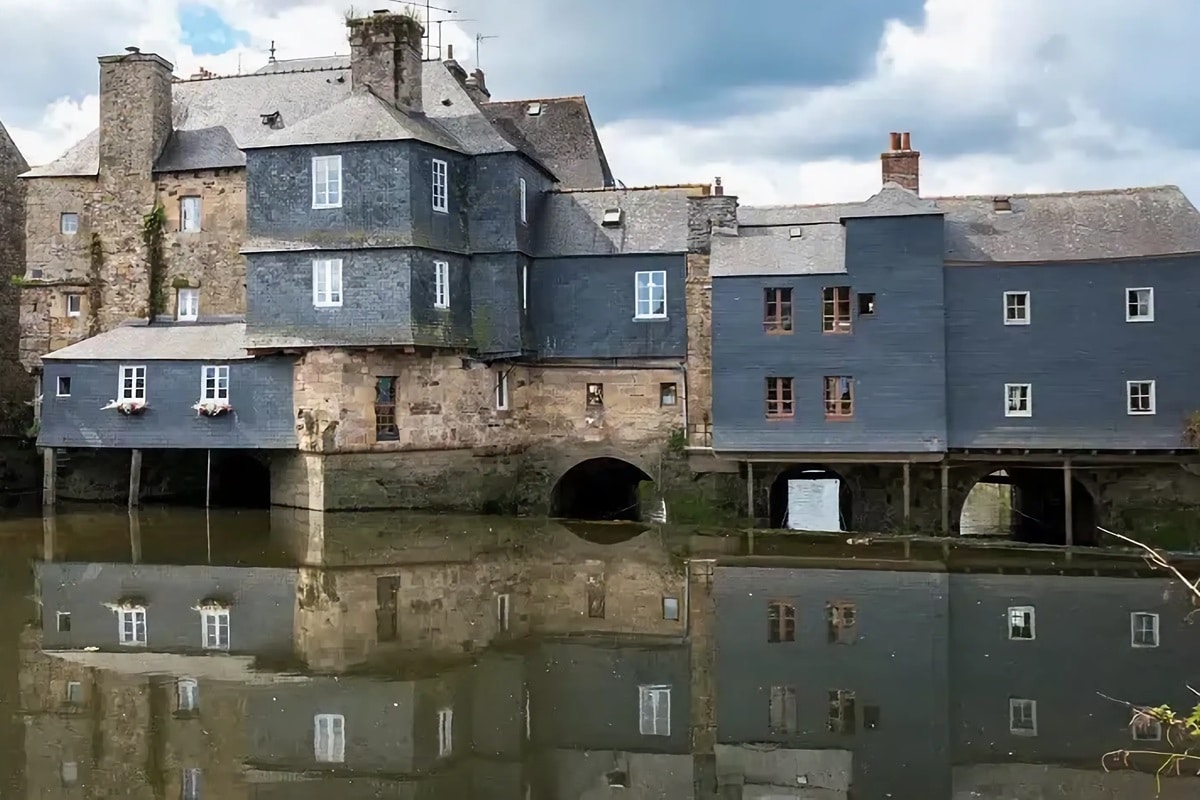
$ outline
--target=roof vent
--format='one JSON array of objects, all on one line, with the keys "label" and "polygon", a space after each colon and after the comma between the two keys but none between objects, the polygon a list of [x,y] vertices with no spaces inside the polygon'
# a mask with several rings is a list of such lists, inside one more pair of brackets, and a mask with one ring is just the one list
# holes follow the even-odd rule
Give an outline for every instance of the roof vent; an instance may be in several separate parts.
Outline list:
[{"label": "roof vent", "polygon": [[621,226],[623,219],[623,211],[619,208],[606,208],[603,215],[602,224],[607,227],[612,227]]},{"label": "roof vent", "polygon": [[628,788],[628,776],[626,772],[622,770],[614,770],[606,774],[607,783],[610,788]]},{"label": "roof vent", "polygon": [[802,238],[803,234],[803,228],[799,227],[791,227],[789,230],[789,238],[793,239]]},{"label": "roof vent", "polygon": [[1012,208],[1010,197],[1006,196],[998,196],[993,198],[993,210],[998,213],[1011,213],[1013,209]]},{"label": "roof vent", "polygon": [[261,114],[261,123],[274,129],[283,128],[281,113],[278,111],[274,111],[269,113]]},{"label": "roof vent", "polygon": [[542,110],[542,104],[539,102],[533,102],[528,105],[527,110],[527,114],[530,116],[537,116],[541,114]]}]

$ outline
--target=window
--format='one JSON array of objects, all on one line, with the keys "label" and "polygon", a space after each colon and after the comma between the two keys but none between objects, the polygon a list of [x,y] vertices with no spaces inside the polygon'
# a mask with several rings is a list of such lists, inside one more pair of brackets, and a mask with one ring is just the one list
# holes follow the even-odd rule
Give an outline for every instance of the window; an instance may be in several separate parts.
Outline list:
[{"label": "window", "polygon": [[586,386],[586,405],[588,409],[601,408],[604,406],[604,399],[603,384],[599,383],[588,383]]},{"label": "window", "polygon": [[344,716],[340,714],[317,714],[314,718],[314,753],[316,761],[327,763],[342,763],[345,759],[345,723]]},{"label": "window", "polygon": [[1159,618],[1158,614],[1142,612],[1131,613],[1131,645],[1136,648],[1153,648],[1159,646]]},{"label": "window", "polygon": [[851,329],[851,288],[844,287],[831,287],[823,289],[822,320],[822,331],[832,333],[849,333]]},{"label": "window", "polygon": [[635,319],[665,319],[667,315],[666,306],[666,271],[640,271],[635,273]]},{"label": "window", "polygon": [[660,383],[660,406],[673,406],[677,404],[677,383]]},{"label": "window", "polygon": [[832,644],[853,644],[856,640],[856,604],[848,601],[829,602],[826,607],[827,619],[827,634],[828,642]]},{"label": "window", "polygon": [[853,691],[843,690],[837,690],[828,692],[829,708],[827,722],[827,730],[831,733],[847,735],[853,735],[856,730],[856,696]]},{"label": "window", "polygon": [[209,609],[203,611],[201,615],[202,629],[202,641],[204,649],[212,649],[227,650],[230,646],[230,612],[226,609]]},{"label": "window", "polygon": [[445,261],[434,261],[435,273],[435,285],[434,308],[447,309],[450,307],[449,288],[449,263]]},{"label": "window", "polygon": [[825,415],[827,419],[847,419],[852,417],[854,412],[853,395],[853,378],[848,376],[826,376],[824,380],[824,395]]},{"label": "window", "polygon": [[432,165],[432,209],[436,212],[448,212],[448,165],[446,161],[433,158]]},{"label": "window", "polygon": [[528,265],[522,265],[521,272],[521,295],[522,311],[528,311]]},{"label": "window", "polygon": [[1010,722],[1010,732],[1017,735],[1032,736],[1037,735],[1037,703],[1033,700],[1018,698],[1010,698],[1009,702]]},{"label": "window", "polygon": [[1005,417],[1031,417],[1031,384],[1005,384]]},{"label": "window", "polygon": [[875,314],[875,293],[858,293],[858,310],[859,316],[870,316]]},{"label": "window", "polygon": [[1156,408],[1156,390],[1155,381],[1127,381],[1127,409],[1129,415],[1154,415]]},{"label": "window", "polygon": [[342,259],[314,259],[313,264],[313,301],[314,307],[340,307],[342,303]]},{"label": "window", "polygon": [[68,681],[66,688],[66,701],[69,705],[76,706],[83,704],[83,687],[81,681]]},{"label": "window", "polygon": [[1010,291],[1004,293],[1004,325],[1028,325],[1030,321],[1030,293],[1026,291]]},{"label": "window", "polygon": [[1154,288],[1128,288],[1126,292],[1126,322],[1154,322]]},{"label": "window", "polygon": [[772,334],[790,333],[793,329],[792,314],[792,290],[788,288],[766,288],[764,292],[764,332]]},{"label": "window", "polygon": [[65,212],[60,215],[60,233],[67,235],[75,235],[78,231],[78,214],[71,212]]},{"label": "window", "polygon": [[1131,723],[1132,736],[1135,741],[1162,741],[1162,725],[1161,721],[1144,712],[1138,712]]},{"label": "window", "polygon": [[59,611],[56,614],[57,631],[61,633],[71,632],[71,613]]},{"label": "window", "polygon": [[201,770],[198,768],[188,768],[183,770],[181,800],[200,800],[201,794]]},{"label": "window", "polygon": [[383,376],[376,378],[375,418],[375,435],[376,441],[395,441],[399,439],[396,415],[397,385],[397,376]]},{"label": "window", "polygon": [[78,781],[78,762],[63,762],[61,766],[61,776],[62,782],[65,787],[75,786]]},{"label": "window", "polygon": [[520,218],[521,224],[527,224],[528,220],[527,211],[527,184],[525,178],[519,178],[519,198]]},{"label": "window", "polygon": [[641,735],[654,736],[670,736],[670,727],[671,687],[664,685],[644,685],[639,687],[639,712],[640,721],[639,728]]},{"label": "window", "polygon": [[146,396],[146,366],[121,366],[120,371],[119,400],[123,402],[134,401],[144,401]]},{"label": "window", "polygon": [[794,399],[792,378],[776,377],[767,377],[766,382],[766,417],[770,419],[791,418],[794,413]]},{"label": "window", "polygon": [[176,690],[176,707],[178,712],[192,712],[198,710],[199,700],[199,689],[197,680],[189,678],[182,678],[177,681]]},{"label": "window", "polygon": [[140,606],[126,606],[119,609],[119,643],[123,645],[137,646],[147,644],[147,624],[145,608]]},{"label": "window", "polygon": [[450,708],[444,708],[439,710],[438,715],[438,757],[451,755],[453,747],[453,710]]},{"label": "window", "polygon": [[876,705],[864,705],[863,710],[863,726],[865,730],[874,730],[878,728],[880,724],[880,715],[881,717],[880,707]]},{"label": "window", "polygon": [[70,293],[65,296],[66,312],[68,317],[78,317],[81,315],[82,295],[77,293]]},{"label": "window", "polygon": [[230,368],[228,365],[202,366],[202,401],[222,401],[226,402],[229,400]]},{"label": "window", "polygon": [[670,621],[678,621],[680,617],[679,599],[675,597],[662,597],[663,619]]},{"label": "window", "polygon": [[509,406],[509,371],[503,369],[496,375],[495,390],[495,402],[497,410],[508,410]]},{"label": "window", "polygon": [[69,397],[71,394],[71,380],[70,376],[58,376],[56,380],[56,396],[61,397]]},{"label": "window", "polygon": [[795,609],[793,605],[777,601],[770,601],[768,605],[768,643],[795,642]]},{"label": "window", "polygon": [[318,209],[338,208],[342,206],[342,159],[341,155],[313,157],[312,162],[312,209]]},{"label": "window", "polygon": [[503,632],[508,632],[510,625],[510,604],[511,602],[509,594],[501,594],[497,596],[496,608],[499,630]]},{"label": "window", "polygon": [[197,232],[201,230],[201,198],[198,196],[185,196],[180,198],[180,230],[186,232]]},{"label": "window", "polygon": [[177,301],[177,319],[181,321],[193,321],[198,319],[199,311],[199,290],[194,288],[184,288],[178,290]]},{"label": "window", "polygon": [[780,734],[787,734],[797,732],[797,710],[796,689],[791,686],[771,686],[769,697],[769,729],[771,733]]},{"label": "window", "polygon": [[1033,607],[1026,606],[1024,607],[1009,607],[1008,612],[1008,639],[1013,640],[1035,640],[1035,611]]}]

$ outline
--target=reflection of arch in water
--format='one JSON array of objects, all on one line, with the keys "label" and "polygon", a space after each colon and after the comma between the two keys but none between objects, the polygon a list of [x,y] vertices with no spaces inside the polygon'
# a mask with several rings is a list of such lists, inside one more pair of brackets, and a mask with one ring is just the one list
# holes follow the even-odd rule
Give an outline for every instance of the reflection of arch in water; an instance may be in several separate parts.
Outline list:
[{"label": "reflection of arch in water", "polygon": [[[959,531],[961,535],[1003,537],[1022,542],[1046,544],[1066,544],[1066,493],[1061,469],[1016,467],[995,470],[980,478],[966,495],[960,512]],[[1093,545],[1097,544],[1095,499],[1089,488],[1077,478],[1072,478],[1072,543],[1079,545]]]},{"label": "reflection of arch in water", "polygon": [[575,536],[582,540],[593,544],[606,545],[621,544],[631,541],[651,529],[648,525],[633,522],[617,523],[605,523],[593,521],[562,520],[561,524]]},{"label": "reflection of arch in water", "polygon": [[[771,484],[769,500],[770,526],[776,528],[847,531],[852,529],[852,493],[843,476],[836,471],[822,465],[795,465],[780,472]],[[797,513],[804,515],[797,519]]]},{"label": "reflection of arch in water", "polygon": [[645,470],[622,458],[609,456],[600,456],[583,460],[566,470],[556,482],[551,493],[551,515],[555,517],[583,520],[610,521],[620,520],[641,522],[639,491],[640,484],[653,481]]}]

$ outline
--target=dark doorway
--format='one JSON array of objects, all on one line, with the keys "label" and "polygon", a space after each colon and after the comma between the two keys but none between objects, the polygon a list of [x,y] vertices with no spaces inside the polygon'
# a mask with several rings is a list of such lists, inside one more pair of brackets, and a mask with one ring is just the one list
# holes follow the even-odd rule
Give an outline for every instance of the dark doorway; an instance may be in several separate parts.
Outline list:
[{"label": "dark doorway", "polygon": [[634,465],[617,458],[601,457],[584,461],[568,470],[557,482],[552,492],[551,503],[551,515],[555,517],[583,520],[606,520],[641,521],[638,489],[641,483],[651,481],[651,477]]},{"label": "dark doorway", "polygon": [[[1066,495],[1062,471],[1057,469],[1013,468],[996,471],[979,480],[967,495],[959,518],[959,532],[965,536],[1006,537],[1018,542],[1059,545],[1066,544]],[[1094,546],[1097,542],[1095,502],[1089,490],[1078,479],[1072,479],[1072,525],[1073,541],[1075,545]]]},{"label": "dark doorway", "polygon": [[771,484],[769,500],[770,524],[771,528],[790,528],[798,530],[839,531],[852,531],[852,497],[850,489],[839,474],[820,465],[798,465],[783,470]]},{"label": "dark doorway", "polygon": [[210,502],[213,507],[240,508],[265,508],[270,506],[270,471],[264,455],[238,451],[214,451],[212,453],[211,488]]}]

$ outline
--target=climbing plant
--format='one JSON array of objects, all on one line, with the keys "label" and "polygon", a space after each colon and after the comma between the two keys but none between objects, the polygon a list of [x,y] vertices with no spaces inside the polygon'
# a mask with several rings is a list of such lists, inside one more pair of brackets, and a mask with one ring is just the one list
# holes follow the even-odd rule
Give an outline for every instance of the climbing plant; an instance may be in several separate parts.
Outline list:
[{"label": "climbing plant", "polygon": [[88,307],[88,336],[96,336],[100,331],[100,313],[103,301],[103,278],[104,256],[102,241],[98,232],[91,233],[87,297]]},{"label": "climbing plant", "polygon": [[1192,447],[1196,448],[1200,448],[1200,411],[1193,411],[1186,417],[1184,425],[1183,436],[1186,443]]},{"label": "climbing plant", "polygon": [[147,303],[147,312],[150,323],[163,312],[165,306],[163,292],[166,270],[164,259],[163,234],[166,222],[165,209],[161,203],[156,203],[153,209],[144,217],[142,235],[146,253],[149,283]]}]

